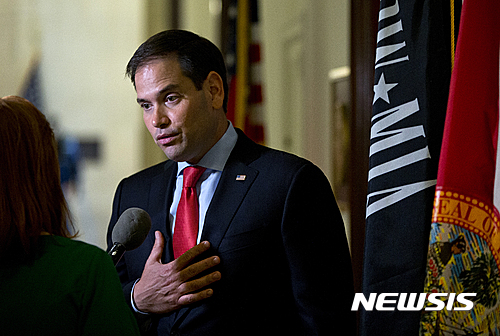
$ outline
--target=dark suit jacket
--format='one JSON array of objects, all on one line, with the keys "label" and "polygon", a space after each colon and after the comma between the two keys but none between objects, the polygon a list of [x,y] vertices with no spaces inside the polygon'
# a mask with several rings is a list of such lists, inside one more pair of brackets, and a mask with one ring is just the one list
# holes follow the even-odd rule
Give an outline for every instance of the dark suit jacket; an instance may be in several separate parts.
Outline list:
[{"label": "dark suit jacket", "polygon": [[[202,256],[207,258],[211,254],[220,256],[221,263],[217,266],[223,277],[212,286],[214,296],[170,314],[152,317],[152,331],[162,335],[331,335],[339,333],[346,335],[355,328],[355,317],[350,310],[353,298],[352,270],[343,222],[329,183],[320,169],[305,159],[255,144],[238,130],[238,141],[228,160],[206,215],[202,239],[211,242],[211,250]],[[133,282],[141,276],[144,265],[154,243],[154,230],[160,230],[165,238],[164,264],[174,259],[168,220],[177,170],[176,162],[166,161],[122,180],[116,191],[108,234],[108,243],[111,247],[111,231],[121,213],[129,207],[139,207],[148,212],[152,219],[152,228],[144,243],[135,250],[127,252],[117,266],[125,295],[129,301]],[[246,180],[236,180],[236,175],[246,175]]]}]

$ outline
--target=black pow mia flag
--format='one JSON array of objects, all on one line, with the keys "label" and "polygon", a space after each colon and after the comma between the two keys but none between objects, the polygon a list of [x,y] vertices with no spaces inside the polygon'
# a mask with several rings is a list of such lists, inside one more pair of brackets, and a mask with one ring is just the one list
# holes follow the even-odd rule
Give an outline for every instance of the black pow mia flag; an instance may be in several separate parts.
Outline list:
[{"label": "black pow mia flag", "polygon": [[[450,0],[381,0],[380,5],[375,66],[373,109],[371,126],[364,265],[363,278],[363,294],[368,298],[370,293],[422,293],[424,286],[427,254],[435,188],[454,52],[455,37],[458,30],[460,0],[455,9]],[[361,309],[360,335],[419,335],[420,312],[400,311],[392,304],[393,310],[382,311]]]}]

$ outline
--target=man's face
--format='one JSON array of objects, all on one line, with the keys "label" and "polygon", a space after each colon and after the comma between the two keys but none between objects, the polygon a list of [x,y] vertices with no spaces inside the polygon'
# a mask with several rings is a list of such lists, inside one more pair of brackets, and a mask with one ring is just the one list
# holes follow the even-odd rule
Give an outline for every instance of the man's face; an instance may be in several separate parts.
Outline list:
[{"label": "man's face", "polygon": [[183,75],[178,60],[172,57],[170,58],[154,60],[140,67],[137,71],[135,77],[137,100],[143,110],[143,118],[146,126],[157,144],[163,151],[169,159],[179,162],[186,161],[195,165],[221,137],[221,112],[225,120],[225,114],[214,107],[209,81],[206,79],[201,90],[197,90],[191,79]]}]

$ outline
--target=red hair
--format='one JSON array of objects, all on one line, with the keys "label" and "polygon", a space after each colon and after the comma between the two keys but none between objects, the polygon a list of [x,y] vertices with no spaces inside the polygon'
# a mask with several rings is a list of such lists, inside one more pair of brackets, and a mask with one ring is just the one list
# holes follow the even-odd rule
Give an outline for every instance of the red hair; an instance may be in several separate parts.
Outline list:
[{"label": "red hair", "polygon": [[7,261],[5,257],[19,255],[25,257],[33,257],[38,245],[39,236],[44,232],[65,237],[71,237],[67,227],[68,223],[72,225],[68,207],[63,194],[60,183],[60,171],[57,154],[57,147],[53,131],[45,117],[34,105],[24,98],[13,96],[9,96],[0,99],[0,229],[0,260]]}]

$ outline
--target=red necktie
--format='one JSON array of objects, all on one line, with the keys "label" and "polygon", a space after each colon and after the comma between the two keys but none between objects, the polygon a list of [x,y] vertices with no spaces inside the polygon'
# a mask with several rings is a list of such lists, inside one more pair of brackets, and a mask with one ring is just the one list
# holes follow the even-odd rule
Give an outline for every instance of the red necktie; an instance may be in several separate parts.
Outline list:
[{"label": "red necktie", "polygon": [[177,258],[189,249],[196,245],[198,233],[199,219],[199,210],[198,199],[196,189],[196,183],[206,169],[202,167],[189,166],[184,169],[183,176],[183,188],[177,210],[173,239],[173,244],[174,258]]}]

